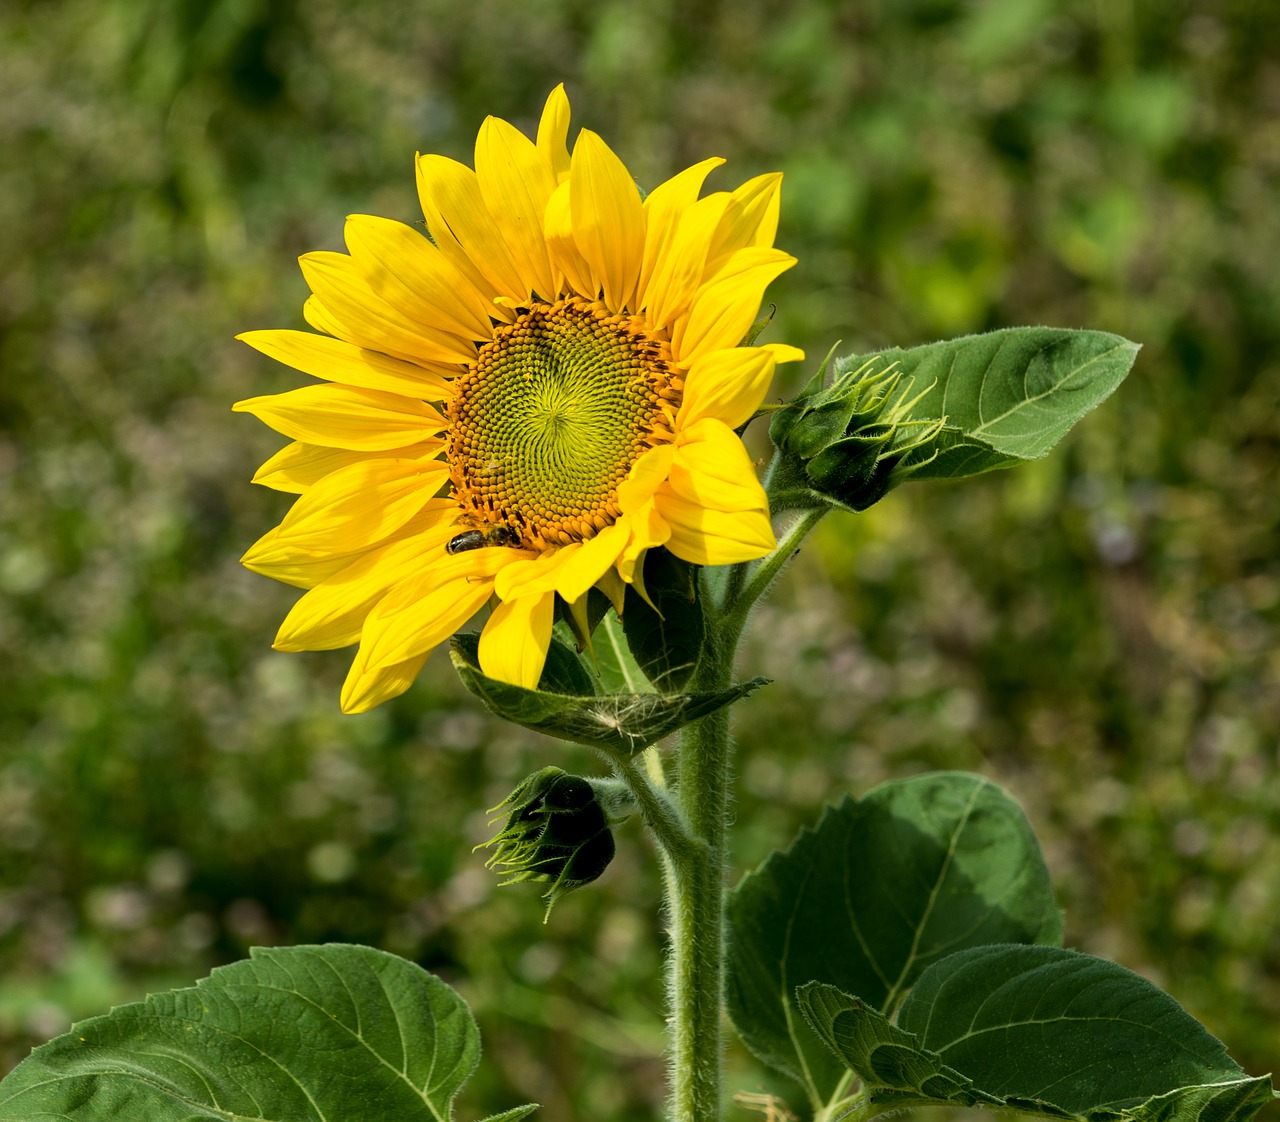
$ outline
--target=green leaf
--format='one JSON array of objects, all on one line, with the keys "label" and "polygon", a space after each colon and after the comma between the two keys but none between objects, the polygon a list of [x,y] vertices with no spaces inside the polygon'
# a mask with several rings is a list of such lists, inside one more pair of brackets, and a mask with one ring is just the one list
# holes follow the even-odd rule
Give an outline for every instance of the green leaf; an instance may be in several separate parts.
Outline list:
[{"label": "green leaf", "polygon": [[1236,1080],[1245,1075],[1223,1046],[1169,996],[1138,975],[1114,963],[1061,948],[1006,945],[972,949],[949,957],[922,976],[902,1007],[899,1024],[985,1090],[1004,1099],[1048,1103],[1071,1113],[1121,1109],[1183,1087]]},{"label": "green leaf", "polygon": [[[883,352],[871,373],[894,364],[914,383],[908,393],[923,393],[910,410],[912,420],[945,419],[945,426],[933,440],[910,453],[897,472],[909,469],[912,479],[961,478],[1044,456],[1080,419],[1109,396],[1129,372],[1140,347],[1117,335],[1093,331],[1024,326],[917,347]],[[875,355],[843,361],[842,367],[856,369]]]},{"label": "green leaf", "polygon": [[610,693],[644,693],[653,691],[653,687],[640,667],[628,644],[621,620],[613,613],[608,613],[603,618],[594,634],[593,643],[594,665],[600,682],[601,692]]},{"label": "green leaf", "polygon": [[760,1059],[804,1085],[815,1102],[825,1102],[844,1071],[796,1013],[792,996],[795,985],[815,979],[859,995],[870,1007],[892,1010],[927,965],[959,949],[997,942],[1059,942],[1062,923],[1036,839],[1018,805],[990,781],[960,773],[937,773],[882,785],[858,801],[851,797],[825,811],[817,827],[803,831],[788,851],[776,853],[729,894],[728,1009],[741,1037]]},{"label": "green leaf", "polygon": [[526,1104],[485,1118],[481,1122],[518,1122],[539,1108],[539,1104]]},{"label": "green leaf", "polygon": [[328,945],[254,950],[250,959],[217,969],[195,986],[160,994],[75,1025],[70,1032],[38,1048],[0,1084],[0,1122],[143,1120],[147,1122],[192,1122],[197,1119],[233,1122],[439,1122],[452,1117],[453,1099],[478,1062],[479,1036],[469,1009],[450,987],[410,962],[366,946]]},{"label": "green leaf", "polygon": [[587,696],[526,689],[489,678],[478,667],[478,635],[464,634],[453,637],[452,660],[465,685],[496,715],[549,736],[629,756],[655,743],[681,727],[746,696],[768,681],[757,677],[721,691],[668,694],[648,693],[615,693]]},{"label": "green leaf", "polygon": [[947,1065],[940,1056],[921,1047],[918,1038],[891,1023],[883,1013],[834,986],[814,981],[796,988],[798,1009],[825,1045],[851,1071],[857,1075],[873,1103],[887,1110],[922,1105],[972,1106],[977,1103],[995,1103],[999,1100],[976,1089],[966,1076]]},{"label": "green leaf", "polygon": [[[539,688],[555,693],[587,697],[594,696],[596,689],[595,681],[581,658],[573,648],[553,636],[539,683]],[[478,652],[478,639],[475,646]]]},{"label": "green leaf", "polygon": [[622,623],[628,645],[641,669],[659,692],[679,691],[688,683],[700,659],[705,635],[705,625],[701,603],[697,596],[696,569],[664,549],[649,550],[645,560],[643,579],[650,603],[631,584],[627,588]]},{"label": "green leaf", "polygon": [[1004,945],[968,949],[941,960],[925,971],[904,1003],[896,1026],[861,1000],[823,983],[809,983],[796,992],[800,1007],[824,1042],[862,1081],[872,1103],[886,1111],[914,1105],[984,1103],[1025,1112],[1103,1122],[1119,1118],[1145,1122],[1245,1121],[1275,1097],[1269,1078],[1250,1079],[1226,1053],[1225,1048],[1168,995],[1134,973],[1105,960],[1055,947]]}]

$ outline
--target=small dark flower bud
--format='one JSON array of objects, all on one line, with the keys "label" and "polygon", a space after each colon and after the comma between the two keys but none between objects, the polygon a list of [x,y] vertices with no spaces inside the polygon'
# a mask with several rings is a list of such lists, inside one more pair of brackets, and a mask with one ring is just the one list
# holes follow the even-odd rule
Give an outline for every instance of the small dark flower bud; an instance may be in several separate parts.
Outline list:
[{"label": "small dark flower bud", "polygon": [[[854,369],[838,369],[830,386],[825,385],[821,370],[796,400],[774,414],[769,434],[790,465],[791,484],[809,492],[814,506],[818,500],[855,511],[864,510],[934,456],[928,447],[944,426],[943,419],[912,419],[912,409],[928,389],[912,398],[913,382],[891,366],[877,371],[874,359]],[[807,505],[795,498],[777,505]]]},{"label": "small dark flower bud", "polygon": [[593,782],[550,765],[528,777],[494,810],[508,810],[505,826],[487,845],[496,848],[486,865],[491,868],[500,867],[507,876],[503,884],[531,881],[548,882],[548,916],[554,903],[567,893],[599,878],[613,859],[615,848],[605,807]]}]

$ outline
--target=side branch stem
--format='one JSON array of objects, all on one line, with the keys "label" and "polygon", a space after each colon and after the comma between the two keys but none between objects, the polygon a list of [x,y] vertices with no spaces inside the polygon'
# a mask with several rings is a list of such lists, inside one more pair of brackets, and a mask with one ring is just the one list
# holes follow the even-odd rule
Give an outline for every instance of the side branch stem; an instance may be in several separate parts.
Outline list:
[{"label": "side branch stem", "polygon": [[618,778],[624,782],[636,800],[644,820],[670,862],[686,863],[700,844],[689,831],[679,810],[663,790],[658,787],[634,759],[609,752],[608,758]]},{"label": "side branch stem", "polygon": [[735,648],[753,605],[768,592],[797,553],[800,544],[827,512],[827,508],[808,508],[787,529],[773,552],[750,566],[740,591],[728,608],[725,620],[725,630]]}]

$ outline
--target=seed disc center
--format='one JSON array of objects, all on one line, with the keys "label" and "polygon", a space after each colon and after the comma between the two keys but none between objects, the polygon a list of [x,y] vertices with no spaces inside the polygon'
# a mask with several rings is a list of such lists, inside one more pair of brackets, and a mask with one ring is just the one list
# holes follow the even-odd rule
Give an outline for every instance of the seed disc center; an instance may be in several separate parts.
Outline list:
[{"label": "seed disc center", "polygon": [[500,326],[458,382],[450,405],[449,460],[454,490],[466,523],[506,526],[529,548],[553,547],[593,536],[618,518],[617,488],[646,449],[671,439],[683,383],[672,367],[668,341],[648,332],[638,317],[614,315],[597,303],[572,298],[549,304],[536,304],[523,311],[512,324]]}]

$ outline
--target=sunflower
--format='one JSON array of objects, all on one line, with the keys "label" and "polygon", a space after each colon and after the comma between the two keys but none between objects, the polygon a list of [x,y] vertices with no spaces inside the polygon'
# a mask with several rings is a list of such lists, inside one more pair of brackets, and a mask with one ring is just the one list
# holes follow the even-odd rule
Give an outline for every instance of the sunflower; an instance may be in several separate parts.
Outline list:
[{"label": "sunflower", "polygon": [[360,645],[340,696],[345,712],[362,712],[407,690],[430,651],[490,603],[479,646],[480,667],[491,678],[535,688],[550,644],[557,596],[580,619],[590,590],[598,587],[620,608],[626,583],[640,584],[645,551],[661,547],[696,565],[730,564],[763,556],[775,547],[766,497],[737,433],[766,395],[776,363],[804,357],[792,346],[738,346],[753,324],[766,286],[796,260],[774,247],[781,175],[772,173],[699,199],[704,179],[723,160],[705,159],[643,196],[622,163],[596,134],[582,129],[569,153],[569,100],[559,86],[546,101],[535,143],[502,119],[487,118],[476,139],[475,170],[437,154],[417,157],[417,182],[427,233],[391,220],[353,214],[344,228],[349,253],[313,252],[300,259],[311,294],[303,313],[316,332],[260,330],[238,336],[256,349],[322,382],[235,404],[294,441],[260,467],[253,481],[300,496],[280,523],[242,558],[249,569],[308,590],[286,616],[273,646],[290,652]]}]

